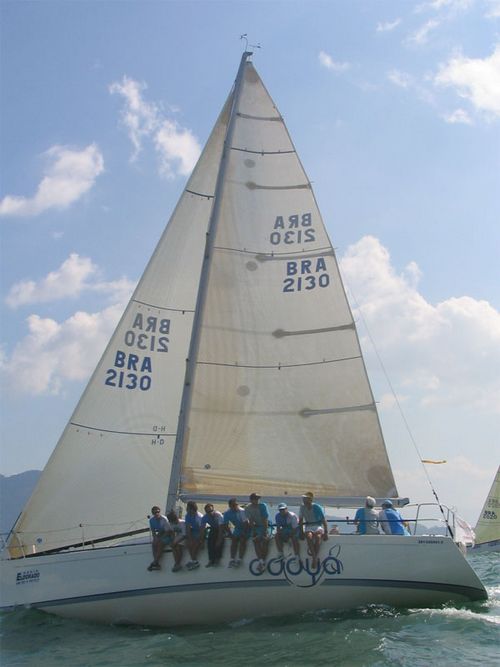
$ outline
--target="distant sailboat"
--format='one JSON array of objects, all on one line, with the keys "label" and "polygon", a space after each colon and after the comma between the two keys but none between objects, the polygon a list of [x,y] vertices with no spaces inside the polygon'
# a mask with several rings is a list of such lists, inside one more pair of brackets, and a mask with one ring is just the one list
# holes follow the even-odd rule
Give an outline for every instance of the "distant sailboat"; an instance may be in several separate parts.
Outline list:
[{"label": "distant sailboat", "polygon": [[473,553],[482,552],[500,551],[500,467],[499,467],[481,512],[475,528],[475,543],[471,550]]},{"label": "distant sailboat", "polygon": [[241,568],[222,567],[172,573],[167,552],[161,572],[146,572],[150,557],[146,510],[162,498],[167,508],[182,506],[189,499],[224,503],[230,496],[246,497],[257,489],[269,503],[299,504],[302,492],[311,490],[319,501],[334,507],[359,507],[367,494],[403,506],[407,500],[398,496],[351,313],[342,284],[335,256],[308,180],[282,118],[245,51],[232,90],[165,231],[32,496],[12,530],[2,564],[2,607],[29,605],[58,615],[103,621],[161,625],[216,622],[251,616],[283,614],[323,608],[346,609],[369,603],[412,606],[487,598],[485,589],[451,536],[381,536],[335,535],[323,543],[318,565],[314,569],[303,545],[303,563],[277,559],[273,542],[264,572],[256,567],[251,545]]}]

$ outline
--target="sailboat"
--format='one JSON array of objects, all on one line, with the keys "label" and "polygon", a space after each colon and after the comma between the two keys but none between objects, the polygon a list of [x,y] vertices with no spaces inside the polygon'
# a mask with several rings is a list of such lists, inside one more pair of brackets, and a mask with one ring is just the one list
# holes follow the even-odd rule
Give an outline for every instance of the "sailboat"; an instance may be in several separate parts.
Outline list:
[{"label": "sailboat", "polygon": [[477,522],[475,529],[475,543],[471,550],[474,553],[479,553],[496,551],[500,551],[500,467],[499,467]]},{"label": "sailboat", "polygon": [[188,183],[122,317],[54,451],[33,494],[10,533],[2,564],[2,608],[28,606],[58,615],[105,622],[167,626],[223,622],[244,617],[287,614],[319,609],[347,609],[368,604],[414,606],[485,599],[487,592],[451,536],[333,535],[323,543],[315,568],[302,542],[302,562],[278,558],[273,539],[264,571],[257,567],[251,543],[240,568],[227,568],[229,548],[220,567],[171,573],[172,556],[167,550],[161,571],[146,571],[151,557],[147,510],[160,501],[167,509],[183,507],[188,500],[214,502],[224,509],[230,496],[245,499],[255,490],[272,506],[282,501],[299,506],[303,492],[313,492],[317,501],[333,507],[358,507],[368,493],[378,500],[390,497],[396,507],[409,501],[398,495],[355,328],[335,256],[309,182],[282,118],[253,65],[250,52],[244,51],[233,87]]}]

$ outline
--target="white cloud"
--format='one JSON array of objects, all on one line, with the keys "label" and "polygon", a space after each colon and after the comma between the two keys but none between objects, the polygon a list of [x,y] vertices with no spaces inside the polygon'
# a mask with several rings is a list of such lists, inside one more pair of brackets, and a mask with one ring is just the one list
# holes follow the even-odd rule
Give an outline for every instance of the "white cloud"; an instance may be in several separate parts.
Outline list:
[{"label": "white cloud", "polygon": [[408,74],[400,71],[400,70],[395,69],[387,72],[387,77],[391,82],[400,87],[405,88],[410,88],[413,84],[413,78]]},{"label": "white cloud", "polygon": [[12,309],[29,304],[50,302],[70,297],[75,298],[85,290],[95,291],[109,294],[112,299],[120,298],[124,295],[130,294],[133,286],[127,279],[111,282],[103,282],[98,280],[100,272],[98,268],[89,258],[81,257],[77,253],[72,253],[57,270],[50,272],[47,276],[36,282],[32,280],[24,280],[17,283],[12,286],[6,298],[6,302]]},{"label": "white cloud", "polygon": [[146,84],[135,81],[127,77],[123,77],[122,82],[115,82],[109,87],[110,93],[122,95],[126,105],[122,111],[122,121],[127,130],[133,146],[132,161],[136,159],[142,148],[145,140],[151,140],[160,158],[160,172],[170,178],[178,174],[186,175],[190,173],[196,163],[201,150],[200,146],[196,138],[190,130],[182,127],[173,118],[167,118],[158,105],[144,100],[143,93],[147,88]]},{"label": "white cloud", "polygon": [[494,18],[492,19],[500,18],[500,0],[489,0],[488,4],[488,8],[485,14],[486,18]]},{"label": "white cloud", "polygon": [[389,253],[376,238],[367,236],[348,249],[340,263],[347,282],[361,308],[361,312],[387,368],[393,384],[422,405],[434,404],[467,406],[478,411],[491,414],[500,413],[500,377],[496,371],[500,365],[500,313],[487,302],[467,296],[453,297],[435,305],[428,302],[418,291],[418,272],[413,261],[402,274],[397,274],[391,264]]},{"label": "white cloud", "polygon": [[339,72],[348,70],[351,66],[350,63],[344,62],[338,62],[334,61],[332,57],[327,53],[323,51],[319,51],[318,58],[321,65],[330,70]]},{"label": "white cloud", "polygon": [[13,285],[6,298],[6,303],[13,308],[28,304],[52,301],[70,296],[75,297],[84,289],[87,279],[96,273],[97,268],[89,258],[82,258],[73,252],[66,261],[55,271],[50,272],[47,276],[37,283],[32,280],[24,280]]},{"label": "white cloud", "polygon": [[4,379],[13,391],[27,395],[58,394],[70,381],[81,381],[87,379],[96,364],[101,353],[114,330],[135,286],[126,278],[110,281],[100,280],[101,271],[91,260],[73,253],[59,268],[37,282],[28,280],[18,283],[10,290],[7,301],[11,307],[46,302],[69,297],[75,297],[86,291],[102,295],[110,305],[97,312],[91,313],[80,310],[61,322],[33,313],[26,318],[28,333],[17,344],[10,355],[0,349],[0,367]]},{"label": "white cloud", "polygon": [[387,77],[390,82],[399,87],[412,92],[416,95],[418,99],[431,106],[436,106],[436,102],[431,91],[426,85],[422,85],[419,81],[409,74],[396,69],[393,69],[387,73]]},{"label": "white cloud", "polygon": [[142,97],[142,92],[147,88],[146,84],[135,81],[124,76],[121,83],[116,82],[110,85],[109,90],[111,94],[119,94],[125,99],[125,106],[121,113],[123,124],[128,131],[128,135],[134,148],[131,158],[131,160],[135,160],[142,147],[142,139],[148,137],[157,129],[158,122],[159,110],[155,104],[145,102]]},{"label": "white cloud", "polygon": [[99,149],[94,143],[81,150],[75,150],[65,146],[53,146],[45,154],[48,163],[43,178],[38,187],[37,191],[33,197],[7,195],[0,203],[0,215],[8,216],[34,216],[52,208],[63,209],[68,207],[83,196],[94,184],[97,177],[104,170],[104,163],[102,155]]},{"label": "white cloud", "polygon": [[470,8],[474,4],[475,0],[430,0],[429,2],[425,2],[417,6],[414,13],[420,13],[426,11],[434,11],[439,12],[443,10],[448,11],[452,14],[463,12]]},{"label": "white cloud", "polygon": [[408,36],[406,42],[415,45],[420,46],[427,43],[430,33],[434,30],[440,25],[440,21],[436,19],[431,19],[425,23],[425,24]]},{"label": "white cloud", "polygon": [[438,73],[434,79],[434,83],[439,86],[446,86],[454,88],[459,96],[469,100],[478,111],[500,116],[500,43],[489,57],[482,58],[469,58],[459,55],[454,56],[446,63],[441,65]]},{"label": "white cloud", "polygon": [[169,177],[174,176],[175,166],[178,172],[183,175],[189,175],[196,162],[200,153],[200,149],[198,143],[189,130],[181,128],[171,121],[164,119],[155,135],[155,145],[160,155],[161,164],[160,165],[161,173]]},{"label": "white cloud", "polygon": [[391,22],[385,22],[383,23],[379,22],[376,27],[376,31],[379,32],[384,32],[393,31],[401,22],[401,20],[402,19],[398,18]]},{"label": "white cloud", "polygon": [[473,122],[466,110],[462,109],[463,108],[459,108],[451,113],[442,115],[443,118],[447,123],[454,124],[458,123],[471,125]]},{"label": "white cloud", "polygon": [[78,312],[60,324],[51,318],[43,318],[35,314],[31,315],[27,318],[28,334],[15,348],[10,359],[4,360],[3,370],[9,381],[9,386],[17,392],[34,395],[59,393],[67,381],[83,381],[89,376],[116,325],[123,310],[123,304],[116,304],[96,313]]}]

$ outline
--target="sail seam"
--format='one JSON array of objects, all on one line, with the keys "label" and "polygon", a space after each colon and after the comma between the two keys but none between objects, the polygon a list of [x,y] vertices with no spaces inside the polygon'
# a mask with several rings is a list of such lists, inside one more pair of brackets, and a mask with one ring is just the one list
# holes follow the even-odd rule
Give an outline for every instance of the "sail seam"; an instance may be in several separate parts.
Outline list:
[{"label": "sail seam", "polygon": [[293,154],[297,152],[294,150],[281,150],[275,151],[253,150],[247,149],[245,148],[231,147],[231,150],[248,153],[262,155],[278,155]]},{"label": "sail seam", "polygon": [[70,422],[70,425],[80,428],[90,430],[116,434],[123,435],[151,436],[158,437],[158,436],[165,437],[174,437],[177,433],[151,432],[135,432],[121,431],[109,429],[94,427],[74,422]]},{"label": "sail seam", "polygon": [[276,260],[284,260],[305,255],[312,257],[328,255],[334,255],[334,250],[329,246],[317,249],[312,252],[308,250],[303,250],[292,253],[264,253],[257,251],[220,246],[214,246],[214,250],[226,251],[250,255],[254,256],[260,262]]},{"label": "sail seam", "polygon": [[187,188],[186,187],[185,192],[208,199],[214,199],[214,195],[209,195],[204,193],[196,192],[198,191],[193,191]]},{"label": "sail seam", "polygon": [[165,310],[169,311],[185,313],[193,313],[195,309],[184,309],[169,307],[161,306],[152,304],[135,299],[130,300],[134,302],[142,305],[161,310]]},{"label": "sail seam", "polygon": [[278,369],[310,366],[335,363],[360,359],[362,355],[356,355],[356,356],[318,361],[293,364],[260,365],[251,365],[234,363],[220,362],[197,361],[196,363],[200,365],[214,366],[239,368],[262,369]]}]

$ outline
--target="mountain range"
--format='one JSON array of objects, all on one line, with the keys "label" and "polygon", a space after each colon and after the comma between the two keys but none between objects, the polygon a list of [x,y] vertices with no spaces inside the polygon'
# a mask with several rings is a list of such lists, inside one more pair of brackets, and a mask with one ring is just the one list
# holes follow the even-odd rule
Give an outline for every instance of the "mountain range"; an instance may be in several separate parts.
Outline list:
[{"label": "mountain range", "polygon": [[4,534],[9,532],[25,504],[29,498],[41,474],[40,470],[30,470],[15,475],[9,476],[0,475],[0,533]]}]

